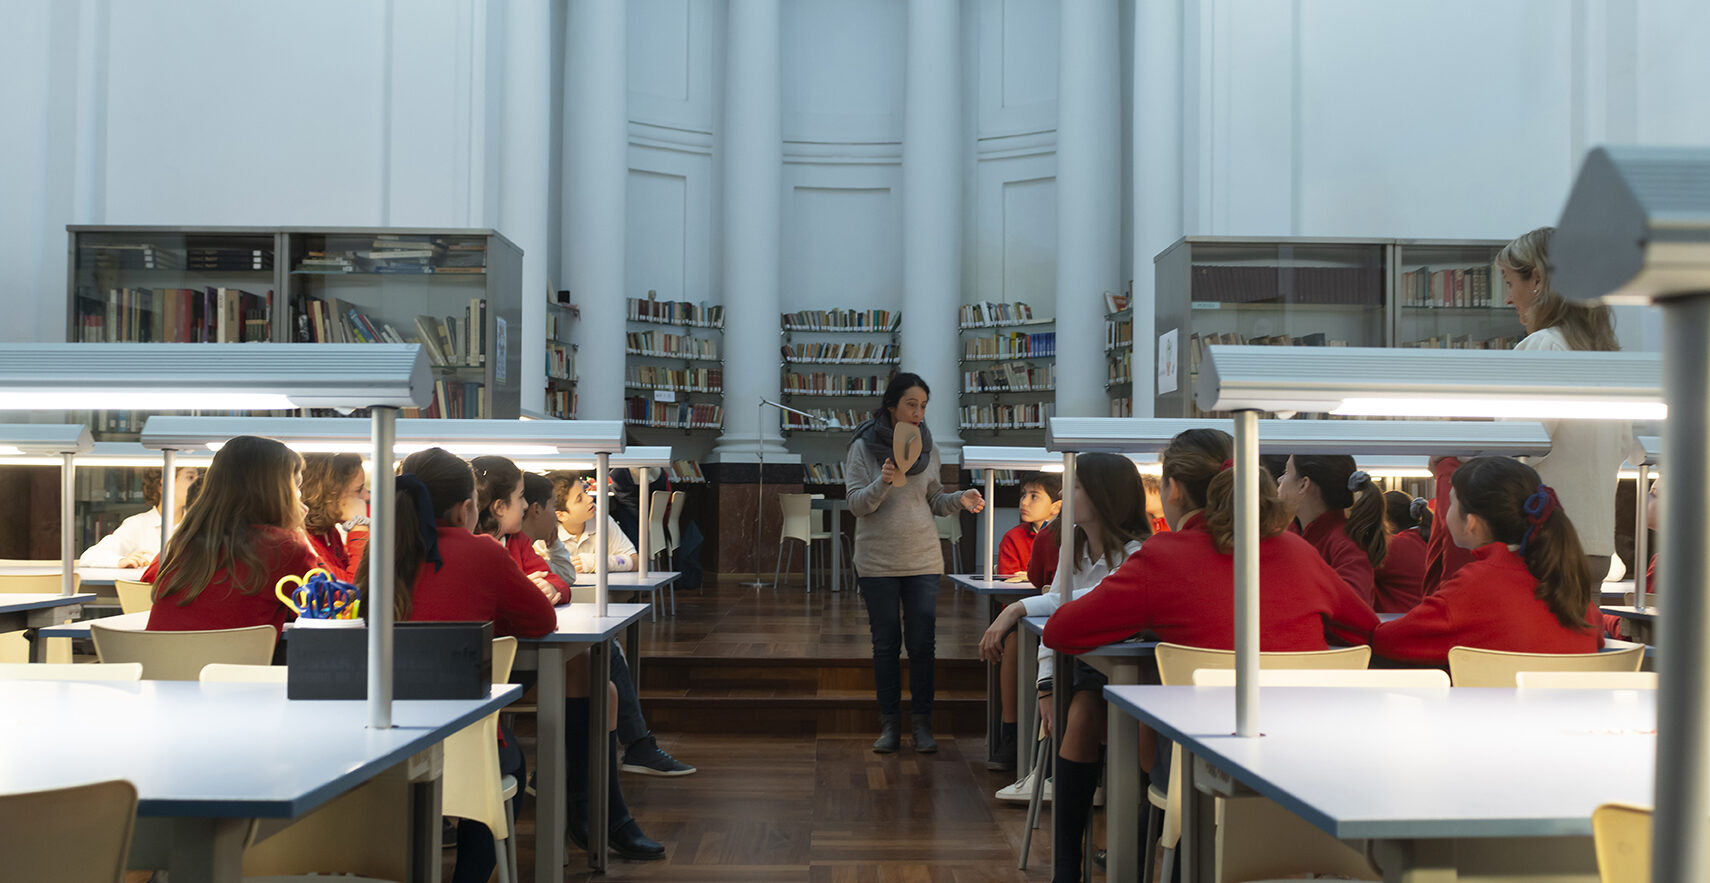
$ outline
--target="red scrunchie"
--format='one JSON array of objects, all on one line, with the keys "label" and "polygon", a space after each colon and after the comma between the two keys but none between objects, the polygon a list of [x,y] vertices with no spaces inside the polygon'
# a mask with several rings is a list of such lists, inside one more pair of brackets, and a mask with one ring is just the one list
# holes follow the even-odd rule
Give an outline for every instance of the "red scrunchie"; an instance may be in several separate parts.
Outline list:
[{"label": "red scrunchie", "polygon": [[1232,469],[1234,465],[1234,461],[1231,459],[1225,459],[1220,466],[1219,472],[1226,471]]}]

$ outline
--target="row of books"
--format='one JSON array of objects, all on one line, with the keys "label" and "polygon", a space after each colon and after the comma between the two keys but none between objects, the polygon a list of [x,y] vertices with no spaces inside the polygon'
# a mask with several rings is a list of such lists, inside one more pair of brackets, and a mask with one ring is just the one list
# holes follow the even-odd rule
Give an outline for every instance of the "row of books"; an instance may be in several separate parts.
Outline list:
[{"label": "row of books", "polygon": [[1132,397],[1122,396],[1124,397],[1113,397],[1110,401],[1109,417],[1129,417],[1133,416]]},{"label": "row of books", "polygon": [[337,275],[356,272],[411,275],[426,274],[480,275],[486,271],[486,246],[484,238],[450,238],[413,234],[377,234],[369,243],[337,248],[310,249],[297,263],[293,271],[300,273]]},{"label": "row of books", "polygon": [[547,339],[568,342],[574,323],[571,315],[559,310],[548,310],[545,318],[546,322],[545,330]]},{"label": "row of books", "polygon": [[1056,332],[1042,332],[1030,333],[1014,332],[987,338],[975,338],[964,341],[964,359],[1002,359],[1055,357]]},{"label": "row of books", "polygon": [[883,331],[895,332],[900,329],[902,315],[900,311],[873,309],[861,310],[848,309],[844,310],[803,310],[781,314],[781,326],[788,331],[839,331],[850,332]]},{"label": "row of books", "polygon": [[959,325],[962,329],[993,327],[1031,323],[1037,321],[1031,307],[1026,302],[1004,303],[988,302],[961,305]]},{"label": "row of books", "polygon": [[1344,347],[1348,345],[1346,340],[1328,338],[1325,333],[1317,332],[1299,336],[1279,335],[1250,337],[1236,333],[1216,333],[1194,334],[1190,336],[1188,348],[1188,363],[1190,372],[1197,372],[1206,347],[1214,345],[1265,345],[1288,346],[1323,346]]},{"label": "row of books", "polygon": [[177,249],[164,247],[151,243],[81,244],[78,249],[79,266],[93,266],[97,271],[114,270],[159,270],[182,269],[185,264],[185,254]]},{"label": "row of books", "polygon": [[575,363],[576,349],[573,345],[563,343],[550,339],[546,344],[546,371],[549,378],[565,380],[576,380],[576,367]]},{"label": "row of books", "polygon": [[1016,404],[995,403],[980,405],[965,405],[960,408],[959,422],[962,429],[1035,429],[1044,427],[1044,421],[1054,415],[1054,404],[1047,402]]},{"label": "row of books", "polygon": [[722,393],[722,368],[675,368],[647,365],[632,365],[627,369],[626,384],[632,388],[662,389],[686,392]]},{"label": "row of books", "polygon": [[545,412],[548,416],[563,419],[576,419],[579,400],[577,390],[573,389],[546,389],[544,408]]},{"label": "row of books", "polygon": [[805,476],[804,483],[822,485],[841,484],[845,481],[843,463],[813,463],[805,466]]},{"label": "row of books", "polygon": [[1106,327],[1107,337],[1105,346],[1106,352],[1110,351],[1132,347],[1133,329],[1133,321],[1131,317],[1113,320],[1106,320]]},{"label": "row of books", "polygon": [[626,354],[668,358],[718,360],[720,356],[719,340],[711,338],[701,338],[649,330],[642,332],[626,332]]},{"label": "row of books", "polygon": [[1504,299],[1495,294],[1501,286],[1499,272],[1491,264],[1471,267],[1459,267],[1433,270],[1427,267],[1403,272],[1397,297],[1403,307],[1429,308],[1471,307],[1498,308],[1505,306]]},{"label": "row of books", "polygon": [[112,288],[101,297],[86,289],[78,290],[78,341],[84,342],[258,342],[270,340],[273,291],[257,294],[234,288],[207,288],[195,289]]},{"label": "row of books", "polygon": [[675,484],[692,483],[707,483],[698,461],[690,459],[679,459],[671,461],[669,472],[671,482]]},{"label": "row of books", "polygon": [[894,344],[828,342],[824,343],[798,343],[782,346],[782,355],[786,363],[807,364],[899,364],[899,347]]},{"label": "row of books", "polygon": [[443,375],[435,378],[433,401],[417,413],[407,413],[411,409],[406,409],[402,416],[429,418],[484,419],[489,417],[483,383],[476,381],[465,381]]},{"label": "row of books", "polygon": [[480,366],[485,364],[487,344],[485,331],[487,305],[485,298],[471,298],[462,317],[418,315],[414,321],[414,336],[387,322],[379,320],[338,298],[321,298],[300,294],[293,298],[291,324],[296,342],[353,343],[421,343],[435,366]]},{"label": "row of books", "polygon": [[1123,349],[1108,354],[1107,363],[1107,386],[1131,383],[1132,379],[1132,349]]},{"label": "row of books", "polygon": [[675,403],[655,402],[643,397],[627,397],[626,401],[625,420],[628,424],[659,428],[694,429],[718,429],[722,427],[722,407],[714,404],[679,402]]},{"label": "row of books", "polygon": [[720,305],[710,305],[703,301],[698,304],[686,301],[661,301],[654,298],[651,291],[648,298],[626,298],[627,316],[630,321],[715,328],[724,328],[724,307]]},{"label": "row of books", "polygon": [[1192,299],[1197,302],[1243,303],[1341,304],[1381,307],[1384,288],[1381,269],[1378,265],[1333,267],[1291,266],[1240,266],[1195,264],[1192,269]]},{"label": "row of books", "polygon": [[1131,304],[1131,295],[1127,293],[1120,294],[1107,291],[1103,293],[1107,315],[1120,312],[1129,308]]},{"label": "row of books", "polygon": [[784,392],[795,394],[842,395],[863,396],[879,396],[883,394],[891,375],[873,375],[863,376],[821,372],[802,373],[789,372],[784,379]]},{"label": "row of books", "polygon": [[851,430],[867,419],[869,412],[852,409],[838,409],[817,408],[805,410],[819,419],[815,420],[788,412],[781,412],[782,429],[794,431],[817,431],[834,432]]},{"label": "row of books", "polygon": [[1520,341],[1520,336],[1501,336],[1475,340],[1473,334],[1449,335],[1437,336],[1399,343],[1401,348],[1475,349],[1498,350],[1513,349]]},{"label": "row of books", "polygon": [[1054,364],[1039,365],[1027,362],[1018,361],[998,364],[987,368],[963,372],[963,392],[968,393],[990,392],[1045,391],[1054,390]]}]

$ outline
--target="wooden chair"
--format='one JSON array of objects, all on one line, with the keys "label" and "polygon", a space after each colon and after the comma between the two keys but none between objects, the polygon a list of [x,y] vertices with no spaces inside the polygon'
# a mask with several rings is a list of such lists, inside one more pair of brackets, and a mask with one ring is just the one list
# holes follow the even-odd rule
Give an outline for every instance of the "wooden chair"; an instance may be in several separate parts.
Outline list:
[{"label": "wooden chair", "polygon": [[98,681],[137,681],[141,679],[143,667],[141,663],[125,663],[62,664],[54,663],[32,664],[0,664],[0,681],[11,680]]},{"label": "wooden chair", "polygon": [[[1327,835],[1264,797],[1245,797],[1217,800],[1214,881],[1249,880],[1311,872],[1365,879],[1381,877],[1360,852]],[[1150,804],[1145,844],[1164,846],[1161,880],[1169,880],[1181,831],[1181,773],[1183,760],[1179,745],[1171,750],[1170,780],[1166,788],[1149,787],[1147,797]],[[1313,651],[1260,653],[1261,684],[1267,669],[1305,669],[1334,670],[1325,675],[1343,675],[1348,683],[1357,677],[1369,678],[1370,647],[1362,646]],[[1203,669],[1229,670],[1232,684],[1235,652],[1165,643],[1159,643],[1155,654],[1163,686],[1195,684]],[[1151,848],[1142,857],[1143,879],[1150,880]]]},{"label": "wooden chair", "polygon": [[[0,575],[0,594],[59,594],[61,590],[61,561],[29,562],[53,569],[37,573]],[[0,634],[0,663],[26,663],[30,661],[29,643],[23,630]],[[47,661],[57,664],[70,664],[72,660],[71,640],[67,638],[39,639],[47,641]],[[81,575],[73,574],[73,593],[81,587]],[[69,622],[71,617],[67,616],[62,621]]]},{"label": "wooden chair", "polygon": [[1643,645],[1620,650],[1579,654],[1546,654],[1503,651],[1457,646],[1451,648],[1448,655],[1450,678],[1456,687],[1516,687],[1516,673],[1526,671],[1637,672],[1643,662]]},{"label": "wooden chair", "polygon": [[153,583],[124,579],[115,579],[116,592],[123,613],[127,614],[143,612],[153,609]]},{"label": "wooden chair", "polygon": [[1657,690],[1658,676],[1655,672],[1628,672],[1582,671],[1564,672],[1522,671],[1515,674],[1518,688],[1527,689],[1604,689]]},{"label": "wooden chair", "polygon": [[1599,806],[1592,815],[1594,843],[1600,880],[1604,883],[1648,883],[1651,879],[1651,845],[1652,811],[1647,808],[1613,803]]},{"label": "wooden chair", "polygon": [[[1260,686],[1318,687],[1429,688],[1447,688],[1451,686],[1448,674],[1436,669],[1290,670],[1262,669],[1259,673]],[[1201,669],[1192,673],[1193,686],[1235,686],[1234,669]]]},{"label": "wooden chair", "polygon": [[0,795],[0,855],[5,857],[4,877],[11,881],[123,881],[128,860],[138,798],[135,786],[123,779],[60,789]]},{"label": "wooden chair", "polygon": [[195,631],[146,631],[114,629],[95,621],[90,625],[98,659],[102,662],[140,662],[143,666],[145,679],[172,680],[197,680],[204,666],[213,662],[264,665],[271,661],[277,634],[273,627],[264,625],[237,629]]}]

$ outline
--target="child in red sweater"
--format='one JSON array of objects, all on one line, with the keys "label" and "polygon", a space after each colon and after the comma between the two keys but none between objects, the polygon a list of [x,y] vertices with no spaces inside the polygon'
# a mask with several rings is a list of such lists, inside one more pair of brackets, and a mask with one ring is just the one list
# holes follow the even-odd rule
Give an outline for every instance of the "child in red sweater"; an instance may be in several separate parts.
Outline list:
[{"label": "child in red sweater", "polygon": [[[1378,613],[1404,613],[1413,608],[1423,596],[1423,583],[1428,549],[1427,540],[1430,515],[1423,499],[1416,499],[1401,491],[1389,491],[1384,495],[1387,527],[1390,534],[1385,556],[1375,575],[1378,601],[1376,608]],[[1413,515],[1417,508],[1421,517],[1417,520]]]},{"label": "child in red sweater", "polygon": [[[368,487],[360,456],[353,453],[311,453],[304,456],[302,495],[305,506],[304,532],[309,544],[330,574],[342,581],[350,582],[368,539]],[[347,532],[343,525],[347,523],[353,525]]]},{"label": "child in red sweater", "polygon": [[155,583],[148,630],[214,630],[269,624],[277,630],[296,615],[275,597],[276,581],[287,575],[303,575],[318,564],[301,535],[303,508],[297,491],[303,463],[300,456],[275,440],[242,435],[227,442],[214,457],[203,479],[203,490],[194,506],[189,507],[162,555],[144,573],[142,581]]},{"label": "child in red sweater", "polygon": [[1366,472],[1357,469],[1354,458],[1344,455],[1294,455],[1287,458],[1285,470],[1277,482],[1278,497],[1300,526],[1301,534],[1369,606],[1380,612],[1405,611],[1402,601],[1378,597],[1375,573],[1385,558],[1387,547],[1382,494]]},{"label": "child in red sweater", "polygon": [[1002,538],[999,551],[998,571],[1006,577],[1025,575],[1035,537],[1044,525],[1057,517],[1061,509],[1061,478],[1053,474],[1036,472],[1024,476],[1020,483],[1019,524],[1007,532]]},{"label": "child in red sweater", "polygon": [[1378,626],[1372,641],[1374,652],[1392,660],[1443,665],[1452,646],[1535,653],[1592,653],[1601,647],[1594,582],[1570,518],[1533,468],[1509,458],[1487,457],[1470,460],[1456,469],[1448,486],[1449,501],[1444,521],[1456,547],[1471,550],[1473,558],[1405,617]]},{"label": "child in red sweater", "polygon": [[569,598],[569,583],[551,571],[549,566],[535,550],[533,540],[522,531],[523,518],[528,509],[524,496],[523,472],[510,460],[501,456],[482,456],[471,461],[476,479],[476,495],[478,510],[476,532],[489,537],[500,543],[522,571],[554,605]]}]

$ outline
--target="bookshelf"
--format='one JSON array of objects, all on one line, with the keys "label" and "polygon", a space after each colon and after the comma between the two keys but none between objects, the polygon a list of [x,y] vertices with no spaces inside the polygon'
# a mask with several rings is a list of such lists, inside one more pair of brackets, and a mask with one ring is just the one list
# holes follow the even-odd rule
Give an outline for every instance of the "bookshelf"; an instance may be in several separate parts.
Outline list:
[{"label": "bookshelf", "polygon": [[780,412],[780,427],[784,432],[847,433],[870,415],[900,363],[899,337],[902,315],[900,311],[849,308],[834,310],[802,310],[780,314],[781,356],[781,396],[790,406],[813,414],[826,422],[825,426],[788,412]]},{"label": "bookshelf", "polygon": [[641,429],[693,431],[722,429],[723,306],[683,301],[660,301],[652,289],[645,298],[627,298],[625,423]]},{"label": "bookshelf", "polygon": [[959,427],[963,433],[1041,432],[1053,409],[1056,332],[1054,318],[1038,316],[1026,302],[1001,303],[984,301],[961,305],[958,324],[962,373],[959,403]]},{"label": "bookshelf", "polygon": [[[520,410],[521,249],[492,229],[113,226],[68,226],[68,341],[110,342],[421,342],[428,350],[435,377],[435,400],[429,407],[407,416],[516,418]],[[144,415],[136,412],[98,412],[87,416],[100,439],[134,439]]]},{"label": "bookshelf", "polygon": [[1105,313],[1107,377],[1105,388],[1109,401],[1108,417],[1132,417],[1133,348],[1133,322],[1130,293],[1119,294],[1105,291]]},{"label": "bookshelf", "polygon": [[1506,305],[1500,275],[1492,263],[1506,241],[1300,238],[1184,237],[1155,257],[1156,334],[1176,330],[1184,366],[1177,390],[1156,396],[1155,413],[1161,417],[1203,417],[1192,401],[1192,391],[1204,345],[1231,344],[1386,347],[1512,348],[1525,333],[1514,310]]},{"label": "bookshelf", "polygon": [[544,411],[548,416],[564,419],[576,419],[578,407],[576,360],[578,347],[572,340],[573,327],[580,321],[580,310],[571,302],[570,291],[558,290],[548,299],[545,314],[545,382]]}]

